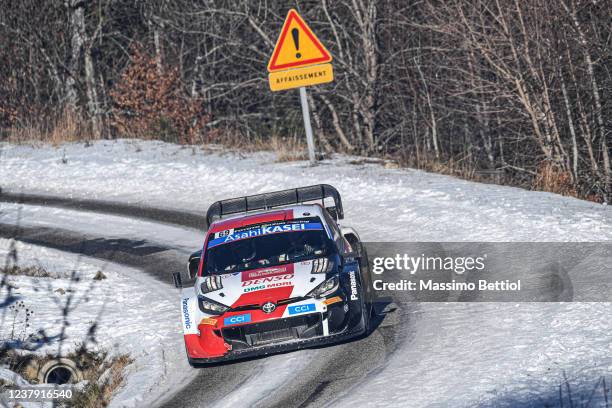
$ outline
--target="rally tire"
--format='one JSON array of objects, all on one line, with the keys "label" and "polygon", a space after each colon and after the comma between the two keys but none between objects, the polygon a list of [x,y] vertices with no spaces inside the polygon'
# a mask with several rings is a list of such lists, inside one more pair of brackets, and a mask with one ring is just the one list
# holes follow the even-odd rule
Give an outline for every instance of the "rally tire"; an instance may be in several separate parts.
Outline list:
[{"label": "rally tire", "polygon": [[367,286],[367,283],[365,282],[362,274],[360,274],[359,285],[359,291],[361,302],[361,310],[363,326],[363,332],[362,336],[367,337],[370,332],[370,321],[372,306],[368,300],[367,289],[363,286]]},{"label": "rally tire", "polygon": [[359,246],[360,260],[359,262],[361,275],[362,285],[362,291],[364,295],[364,308],[367,309],[368,317],[368,321],[369,321],[374,309],[374,296],[373,291],[370,271],[369,266],[369,261],[367,251],[363,243],[359,242]]},{"label": "rally tire", "polygon": [[364,292],[368,301],[372,301],[372,292],[371,277],[369,267],[369,263],[367,251],[364,245],[360,241],[359,246],[359,264],[361,276],[364,288]]}]

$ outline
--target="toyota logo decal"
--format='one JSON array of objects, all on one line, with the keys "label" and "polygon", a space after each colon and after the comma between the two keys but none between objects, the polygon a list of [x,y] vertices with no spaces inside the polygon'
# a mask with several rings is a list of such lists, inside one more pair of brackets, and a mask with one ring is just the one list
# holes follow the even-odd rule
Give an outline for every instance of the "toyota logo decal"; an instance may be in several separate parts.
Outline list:
[{"label": "toyota logo decal", "polygon": [[271,302],[266,302],[268,303],[263,304],[261,308],[265,313],[271,313],[276,309],[276,305],[275,304]]}]

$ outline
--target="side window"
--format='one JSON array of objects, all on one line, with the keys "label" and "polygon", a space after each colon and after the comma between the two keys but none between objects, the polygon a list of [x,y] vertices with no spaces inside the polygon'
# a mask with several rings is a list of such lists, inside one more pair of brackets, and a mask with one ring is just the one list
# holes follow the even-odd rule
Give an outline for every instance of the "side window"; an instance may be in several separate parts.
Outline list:
[{"label": "side window", "polygon": [[340,229],[336,223],[328,213],[326,210],[323,210],[324,217],[326,222],[330,228],[332,232],[333,239],[340,253],[344,253],[351,252],[352,248],[348,242],[343,236]]}]

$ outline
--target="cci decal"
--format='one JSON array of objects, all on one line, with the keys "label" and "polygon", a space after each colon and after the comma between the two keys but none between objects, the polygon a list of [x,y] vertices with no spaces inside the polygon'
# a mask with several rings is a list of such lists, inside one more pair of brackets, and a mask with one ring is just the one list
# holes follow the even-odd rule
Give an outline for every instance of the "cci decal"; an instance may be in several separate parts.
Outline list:
[{"label": "cci decal", "polygon": [[190,329],[191,325],[191,324],[188,307],[188,302],[189,298],[185,298],[182,302],[182,309],[184,320],[184,322],[186,329]]},{"label": "cci decal", "polygon": [[227,326],[239,324],[246,323],[251,321],[251,315],[249,314],[244,314],[240,315],[236,315],[224,318],[224,325]]},{"label": "cci decal", "polygon": [[349,274],[351,293],[351,300],[358,300],[357,291],[357,284],[356,280],[355,271],[350,271]]},{"label": "cci decal", "polygon": [[287,308],[289,315],[293,315],[302,313],[313,312],[317,309],[314,303],[309,303],[311,304],[304,304],[300,305],[290,306]]}]

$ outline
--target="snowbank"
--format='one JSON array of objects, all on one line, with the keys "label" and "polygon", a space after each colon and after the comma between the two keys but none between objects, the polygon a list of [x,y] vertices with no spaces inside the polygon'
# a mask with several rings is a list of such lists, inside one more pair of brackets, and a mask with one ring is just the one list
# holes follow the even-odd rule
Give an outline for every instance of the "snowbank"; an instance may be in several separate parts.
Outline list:
[{"label": "snowbank", "polygon": [[358,228],[365,241],[597,241],[612,239],[612,208],[550,193],[532,192],[516,188],[475,183],[410,169],[386,169],[376,164],[353,164],[355,157],[338,156],[315,167],[308,167],[306,162],[277,163],[272,153],[241,154],[205,151],[195,147],[180,146],[152,141],[121,140],[117,141],[99,141],[88,147],[81,143],[68,144],[58,148],[18,146],[3,144],[0,165],[0,178],[3,189],[15,192],[23,191],[134,203],[204,213],[210,203],[218,199],[318,183],[329,183],[337,187],[343,197],[347,223]]}]

